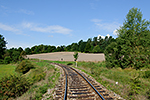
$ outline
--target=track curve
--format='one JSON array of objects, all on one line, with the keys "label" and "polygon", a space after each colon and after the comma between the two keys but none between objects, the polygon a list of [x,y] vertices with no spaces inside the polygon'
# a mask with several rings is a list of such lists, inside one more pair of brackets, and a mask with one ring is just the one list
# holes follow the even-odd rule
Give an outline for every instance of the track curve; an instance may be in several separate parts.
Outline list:
[{"label": "track curve", "polygon": [[[59,66],[64,70],[64,78],[62,82],[61,80],[62,84],[59,87],[57,91],[56,89],[56,96],[55,100],[63,100],[61,99],[68,100],[113,100],[113,98],[108,95],[110,94],[105,93],[105,91],[99,86],[97,84],[87,77],[81,74],[76,70],[73,68],[66,65],[59,64],[55,63],[52,63]],[[58,93],[61,96],[57,96]],[[58,91],[62,90],[61,91],[61,92]],[[62,98],[63,97],[65,98]]]}]

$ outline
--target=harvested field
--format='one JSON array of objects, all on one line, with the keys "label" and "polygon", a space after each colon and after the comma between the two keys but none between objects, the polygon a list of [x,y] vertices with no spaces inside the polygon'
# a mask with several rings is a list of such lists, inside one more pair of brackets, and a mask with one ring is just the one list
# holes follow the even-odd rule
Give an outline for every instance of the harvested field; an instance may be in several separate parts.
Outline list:
[{"label": "harvested field", "polygon": [[[64,61],[74,61],[74,57],[73,56],[74,52],[55,52],[51,53],[47,53],[39,54],[27,55],[27,58],[35,58],[43,60],[59,61],[63,60]],[[105,57],[103,53],[94,54],[88,53],[79,53],[78,61],[97,61],[95,62],[100,61],[104,61],[105,59]]]}]

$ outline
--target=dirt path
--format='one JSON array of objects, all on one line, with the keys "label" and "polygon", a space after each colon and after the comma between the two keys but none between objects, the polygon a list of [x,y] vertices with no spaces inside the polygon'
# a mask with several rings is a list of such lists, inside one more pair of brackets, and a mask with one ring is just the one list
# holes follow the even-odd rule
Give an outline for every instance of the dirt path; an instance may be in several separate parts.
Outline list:
[{"label": "dirt path", "polygon": [[[45,60],[60,61],[61,61],[62,58],[64,62],[65,61],[74,61],[74,57],[73,56],[74,52],[56,52],[52,53],[47,53],[39,54],[27,55],[28,58],[35,58]],[[78,61],[104,61],[105,59],[105,57],[103,53],[95,54],[93,54],[89,53],[91,54],[87,53],[79,53]]]}]

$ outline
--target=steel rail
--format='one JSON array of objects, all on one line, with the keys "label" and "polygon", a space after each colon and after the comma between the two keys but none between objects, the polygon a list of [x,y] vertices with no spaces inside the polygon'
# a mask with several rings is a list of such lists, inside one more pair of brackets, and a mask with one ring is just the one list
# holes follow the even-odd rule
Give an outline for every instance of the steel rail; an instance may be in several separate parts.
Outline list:
[{"label": "steel rail", "polygon": [[65,70],[63,71],[65,71],[66,79],[65,92],[64,96],[64,100],[67,100],[67,74]]},{"label": "steel rail", "polygon": [[106,100],[105,99],[96,89],[84,76],[76,70],[74,68],[70,67],[72,69],[85,79],[91,87],[92,87],[102,100]]},{"label": "steel rail", "polygon": [[61,65],[62,64],[55,63],[51,63],[57,65],[61,67],[62,67],[63,71],[64,70],[66,78],[66,80],[65,84],[66,82],[65,86],[65,90],[64,99],[62,100],[67,100],[67,83],[68,85],[67,80],[67,74],[65,70]]},{"label": "steel rail", "polygon": [[[73,70],[77,73],[90,85],[98,95],[102,100],[106,100],[105,99],[97,90],[84,76],[76,70],[73,68],[69,66],[65,65],[66,66]],[[58,65],[63,68],[64,71],[66,76],[66,80],[65,91],[64,100],[67,100],[67,75],[65,69],[63,67],[64,65],[56,63],[53,63],[57,65]]]}]

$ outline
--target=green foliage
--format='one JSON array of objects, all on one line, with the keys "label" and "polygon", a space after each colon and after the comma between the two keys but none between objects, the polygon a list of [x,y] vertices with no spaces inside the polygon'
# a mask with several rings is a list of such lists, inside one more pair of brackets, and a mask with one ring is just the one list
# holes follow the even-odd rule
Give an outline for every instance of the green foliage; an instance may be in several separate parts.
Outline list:
[{"label": "green foliage", "polygon": [[73,56],[74,56],[76,62],[76,59],[77,61],[79,54],[78,56],[78,52],[75,52]]},{"label": "green foliage", "polygon": [[78,51],[78,44],[76,43],[72,43],[71,51]]},{"label": "green foliage", "polygon": [[5,54],[6,45],[6,41],[5,41],[3,36],[0,34],[0,59],[2,59],[4,54]]},{"label": "green foliage", "polygon": [[140,85],[141,87],[140,83],[142,82],[139,80],[139,77],[135,77],[134,79],[133,77],[129,83],[131,87],[131,88],[128,95],[131,96],[135,94],[139,94],[139,90],[141,89]]},{"label": "green foliage", "polygon": [[28,47],[26,48],[25,49],[26,54],[31,54],[31,49]]},{"label": "green foliage", "polygon": [[4,60],[2,59],[0,59],[0,64],[4,64]]},{"label": "green foliage", "polygon": [[4,77],[0,80],[0,99],[4,99],[3,100],[13,97],[14,99],[15,97],[20,96],[28,90],[31,85],[28,79],[24,78],[25,77],[15,75],[12,75]]},{"label": "green foliage", "polygon": [[12,61],[11,57],[7,56],[4,58],[4,63],[7,64],[8,64]]},{"label": "green foliage", "polygon": [[17,74],[15,71],[16,65],[10,64],[0,64],[0,81],[2,77],[3,78],[5,76],[10,75],[8,74],[14,75],[12,74]]},{"label": "green foliage", "polygon": [[73,63],[67,63],[67,65],[73,65]]},{"label": "green foliage", "polygon": [[146,78],[150,78],[150,70],[147,71],[146,70],[143,77]]},{"label": "green foliage", "polygon": [[149,57],[150,59],[150,51],[149,53],[150,47],[150,31],[148,31],[149,22],[144,20],[142,20],[142,15],[139,9],[135,8],[132,8],[127,15],[126,18],[125,22],[124,22],[122,27],[118,30],[119,36],[116,40],[116,41],[111,43],[111,44],[107,46],[104,52],[105,53],[106,63],[107,64],[106,66],[111,68],[113,67],[117,67],[126,68],[131,67],[137,69],[141,68],[149,64],[150,62]]},{"label": "green foliage", "polygon": [[48,87],[47,83],[46,85],[42,86],[39,88],[39,92],[41,92],[43,94],[47,92]]},{"label": "green foliage", "polygon": [[37,68],[33,70],[32,70],[30,74],[28,75],[29,79],[30,77],[32,81],[35,82],[41,81],[41,80],[45,78],[46,74],[42,68]]},{"label": "green foliage", "polygon": [[91,51],[91,47],[92,47],[90,43],[88,42],[85,47],[84,52],[86,53],[90,53]]},{"label": "green foliage", "polygon": [[21,73],[25,74],[26,73],[31,69],[35,67],[27,60],[24,60],[17,66],[15,71]]},{"label": "green foliage", "polygon": [[19,60],[20,53],[21,52],[17,51],[14,50],[12,54],[12,59],[15,63],[16,62]]},{"label": "green foliage", "polygon": [[101,53],[102,51],[99,45],[97,45],[93,48],[92,52],[95,53]]}]

